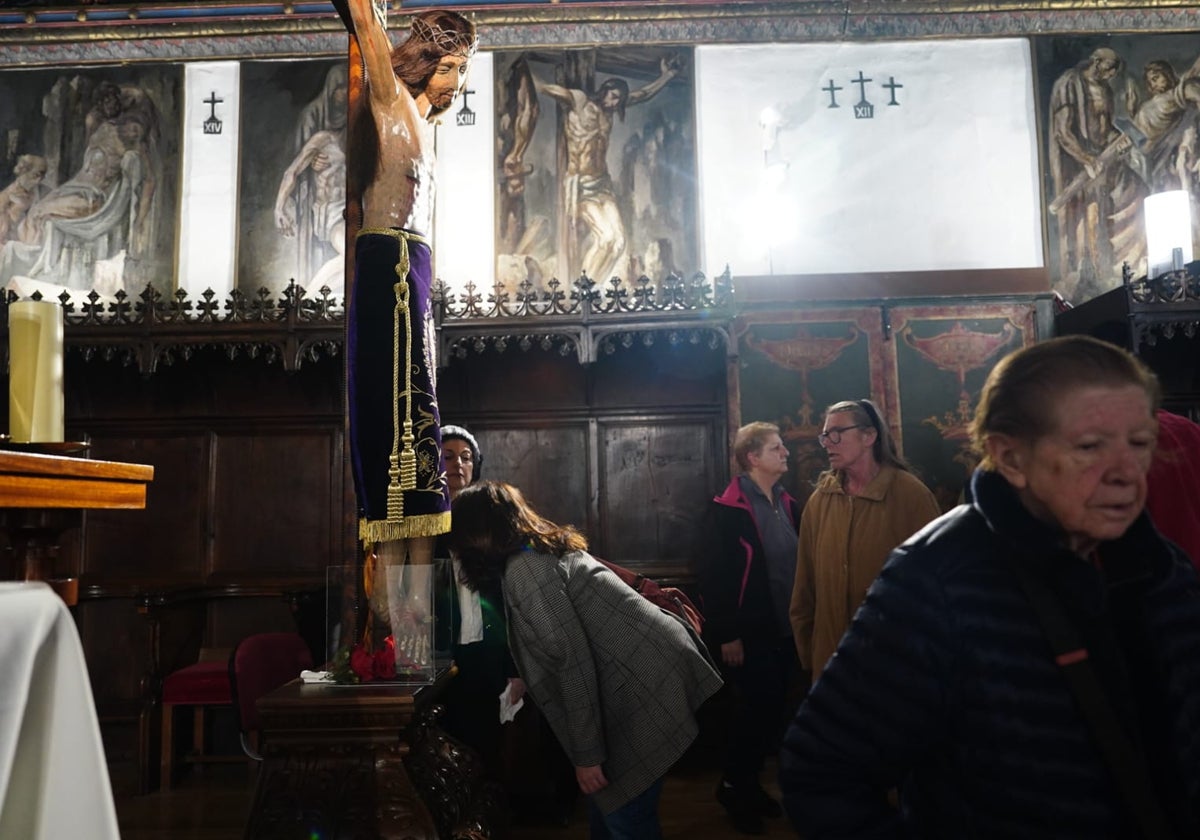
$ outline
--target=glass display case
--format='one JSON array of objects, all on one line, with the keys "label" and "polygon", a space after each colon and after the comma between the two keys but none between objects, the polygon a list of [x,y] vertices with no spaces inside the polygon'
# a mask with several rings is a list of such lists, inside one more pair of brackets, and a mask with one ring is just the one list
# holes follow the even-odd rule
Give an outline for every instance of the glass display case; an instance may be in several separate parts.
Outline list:
[{"label": "glass display case", "polygon": [[359,684],[385,681],[412,684],[432,683],[439,668],[435,647],[434,565],[405,564],[385,565],[375,561],[365,567],[353,565],[333,566],[327,568],[326,649],[327,669],[336,683]]}]

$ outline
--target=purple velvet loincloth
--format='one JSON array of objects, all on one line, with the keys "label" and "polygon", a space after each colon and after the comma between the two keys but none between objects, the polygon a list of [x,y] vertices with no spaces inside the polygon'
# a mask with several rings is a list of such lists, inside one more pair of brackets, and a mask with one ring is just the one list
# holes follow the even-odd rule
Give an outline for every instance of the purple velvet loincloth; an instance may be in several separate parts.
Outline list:
[{"label": "purple velvet loincloth", "polygon": [[[450,529],[450,498],[441,456],[440,419],[436,396],[435,336],[430,303],[432,279],[430,246],[403,231],[361,231],[356,241],[355,278],[347,315],[347,386],[352,467],[359,510],[359,538],[365,543],[438,535]],[[408,307],[397,306],[397,268],[407,253]],[[406,418],[411,420],[412,444],[407,447],[403,439]],[[388,471],[399,462],[399,482]],[[410,318],[406,327],[405,308]]]}]

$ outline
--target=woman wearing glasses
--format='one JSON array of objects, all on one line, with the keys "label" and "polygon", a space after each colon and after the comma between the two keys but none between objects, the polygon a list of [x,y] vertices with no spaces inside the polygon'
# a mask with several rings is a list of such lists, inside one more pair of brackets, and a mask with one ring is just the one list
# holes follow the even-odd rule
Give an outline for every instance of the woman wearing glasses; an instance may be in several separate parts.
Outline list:
[{"label": "woman wearing glasses", "polygon": [[877,408],[870,400],[840,401],[826,411],[823,430],[817,438],[829,457],[830,469],[822,474],[802,513],[798,545],[796,574],[790,608],[791,623],[800,661],[815,683],[891,550],[941,513],[934,497],[896,450],[888,428]]}]

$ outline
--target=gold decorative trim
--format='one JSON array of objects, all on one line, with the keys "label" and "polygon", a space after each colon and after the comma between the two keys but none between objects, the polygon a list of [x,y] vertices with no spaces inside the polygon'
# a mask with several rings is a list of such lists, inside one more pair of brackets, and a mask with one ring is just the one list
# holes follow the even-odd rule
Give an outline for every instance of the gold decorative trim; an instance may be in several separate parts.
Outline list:
[{"label": "gold decorative trim", "polygon": [[451,515],[449,511],[437,513],[406,517],[401,523],[388,520],[359,519],[359,539],[363,546],[368,548],[376,543],[394,541],[420,537],[435,536],[448,532],[451,525]]},{"label": "gold decorative trim", "polygon": [[[1180,0],[1147,0],[1117,4],[1103,0],[948,0],[788,0],[710,3],[673,1],[579,6],[545,1],[516,8],[474,9],[456,7],[476,20],[482,49],[594,46],[598,41],[648,44],[855,40],[890,38],[991,37],[1083,33],[1195,31],[1200,25],[1200,6]],[[249,0],[234,7],[224,0],[181,0],[177,3],[104,5],[78,19],[78,8],[0,9],[0,46],[6,47],[3,65],[62,64],[64,44],[72,47],[64,59],[74,62],[313,57],[345,53],[346,32],[332,4],[296,2],[289,11],[280,4]],[[391,20],[397,32],[408,23],[405,9]]]}]

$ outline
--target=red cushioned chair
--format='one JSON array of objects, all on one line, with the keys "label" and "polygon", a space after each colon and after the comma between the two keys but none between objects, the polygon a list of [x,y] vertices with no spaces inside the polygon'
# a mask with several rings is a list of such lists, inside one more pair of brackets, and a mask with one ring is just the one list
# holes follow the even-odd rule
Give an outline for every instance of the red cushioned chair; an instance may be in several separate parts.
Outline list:
[{"label": "red cushioned chair", "polygon": [[160,776],[161,790],[171,789],[174,758],[173,730],[174,714],[176,706],[190,706],[193,710],[193,748],[197,757],[204,757],[204,719],[206,707],[229,706],[233,702],[227,660],[217,652],[202,650],[199,662],[176,671],[164,678],[162,695],[162,734]]},{"label": "red cushioned chair", "polygon": [[300,676],[301,671],[313,668],[313,660],[307,644],[298,633],[276,632],[255,634],[245,638],[235,648],[228,662],[228,678],[232,689],[233,701],[239,717],[242,747],[248,757],[259,761],[263,760],[257,751],[257,738],[259,726],[257,702],[260,697]]}]

